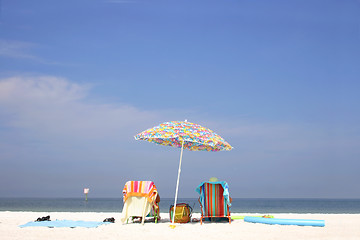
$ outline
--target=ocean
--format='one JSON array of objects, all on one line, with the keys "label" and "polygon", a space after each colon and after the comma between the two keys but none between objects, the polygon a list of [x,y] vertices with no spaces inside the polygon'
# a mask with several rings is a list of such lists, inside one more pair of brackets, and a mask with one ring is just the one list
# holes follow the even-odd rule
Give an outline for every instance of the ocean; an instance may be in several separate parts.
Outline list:
[{"label": "ocean", "polygon": [[[233,198],[231,209],[231,213],[261,213],[265,214],[280,213],[333,213],[337,214],[344,213],[360,213],[360,199],[301,199],[247,198]],[[0,211],[22,211],[45,212],[121,212],[123,204],[121,198],[90,198],[86,201],[80,198],[0,198]],[[197,199],[193,198],[180,198],[177,203],[188,203],[193,209],[194,213],[200,213],[200,206]],[[170,206],[174,200],[173,198],[162,198],[160,204],[160,211],[168,214]]]}]

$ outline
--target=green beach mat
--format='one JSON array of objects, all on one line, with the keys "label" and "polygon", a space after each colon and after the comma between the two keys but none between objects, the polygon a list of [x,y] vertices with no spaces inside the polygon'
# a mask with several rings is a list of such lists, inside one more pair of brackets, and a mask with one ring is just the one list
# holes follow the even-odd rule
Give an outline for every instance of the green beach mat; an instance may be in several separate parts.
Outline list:
[{"label": "green beach mat", "polygon": [[[242,216],[237,215],[235,216],[231,216],[231,219],[234,220],[243,219],[249,215],[244,216],[246,215]],[[250,216],[253,217],[263,217],[270,218],[274,218],[274,216],[272,215],[263,215],[259,216]]]}]

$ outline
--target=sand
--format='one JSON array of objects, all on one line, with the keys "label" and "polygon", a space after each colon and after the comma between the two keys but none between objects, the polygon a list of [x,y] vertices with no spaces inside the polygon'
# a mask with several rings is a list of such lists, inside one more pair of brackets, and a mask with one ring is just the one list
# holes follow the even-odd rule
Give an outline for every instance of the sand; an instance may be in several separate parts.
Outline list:
[{"label": "sand", "polygon": [[[70,239],[74,240],[111,239],[218,239],[259,239],[263,240],[272,239],[282,240],[295,239],[324,239],[328,240],[335,239],[360,240],[360,214],[279,214],[265,213],[274,215],[276,218],[307,219],[325,220],[325,227],[297,226],[271,225],[255,223],[248,223],[241,220],[234,220],[231,224],[227,223],[207,223],[200,225],[199,222],[178,225],[174,230],[170,228],[169,217],[167,213],[161,213],[162,220],[158,224],[152,223],[145,223],[144,225],[133,223],[122,225],[119,220],[112,224],[106,225],[102,225],[96,228],[81,228],[83,227],[69,228],[29,227],[21,228],[18,226],[35,220],[39,217],[50,215],[51,220],[69,220],[100,221],[110,217],[120,220],[120,213],[60,212],[12,212],[4,211],[0,213],[0,239],[5,240],[30,240],[34,239],[39,240],[43,239],[50,240],[63,240]],[[243,213],[239,214],[232,213],[232,215],[257,215]],[[201,215],[195,212],[194,217],[198,217]]]}]

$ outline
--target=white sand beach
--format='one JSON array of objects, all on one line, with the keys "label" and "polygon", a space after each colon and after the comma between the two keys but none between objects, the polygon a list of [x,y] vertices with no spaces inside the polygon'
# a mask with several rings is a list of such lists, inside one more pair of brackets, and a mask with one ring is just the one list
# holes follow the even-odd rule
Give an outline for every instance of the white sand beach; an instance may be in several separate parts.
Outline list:
[{"label": "white sand beach", "polygon": [[[273,225],[254,223],[248,223],[241,220],[234,220],[231,224],[227,223],[205,223],[201,225],[199,222],[178,225],[174,230],[169,227],[169,217],[167,213],[161,213],[162,220],[158,224],[152,223],[146,223],[143,225],[135,223],[131,223],[123,225],[118,220],[114,223],[106,225],[102,225],[96,228],[85,228],[81,227],[71,228],[25,227],[21,229],[19,226],[31,221],[35,220],[39,217],[50,215],[51,220],[65,220],[102,221],[106,218],[113,217],[120,220],[120,213],[65,212],[12,212],[4,211],[0,213],[0,235],[2,240],[30,240],[34,239],[38,240],[45,239],[58,240],[74,239],[79,240],[84,239],[88,240],[95,239],[203,239],[260,239],[264,240],[269,239],[318,239],[324,239],[328,240],[335,239],[360,240],[360,214],[271,214],[277,218],[325,220],[325,227],[297,226]],[[256,215],[247,213],[238,214],[233,213],[232,215]],[[196,213],[192,215],[197,218],[201,215]]]}]

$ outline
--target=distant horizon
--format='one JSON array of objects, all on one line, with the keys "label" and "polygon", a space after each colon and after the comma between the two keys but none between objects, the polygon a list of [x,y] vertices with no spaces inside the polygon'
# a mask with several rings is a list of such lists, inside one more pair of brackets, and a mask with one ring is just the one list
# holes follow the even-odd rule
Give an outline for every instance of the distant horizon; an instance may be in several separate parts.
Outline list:
[{"label": "distant horizon", "polygon": [[[278,197],[280,198],[274,197],[232,197],[232,199],[274,199],[272,200],[281,199],[308,199],[317,200],[315,199],[322,200],[360,200],[360,198],[325,198],[327,197],[321,198],[322,197],[316,198],[306,197],[302,198],[296,197]],[[85,202],[86,200],[82,197],[0,197],[0,199],[84,199]],[[92,197],[92,198],[88,196],[88,200],[86,201],[90,201],[92,199],[122,199],[122,197]],[[191,197],[180,197],[177,199],[197,199],[199,198]],[[160,199],[173,200],[175,199],[173,198],[167,197],[163,197]]]}]

